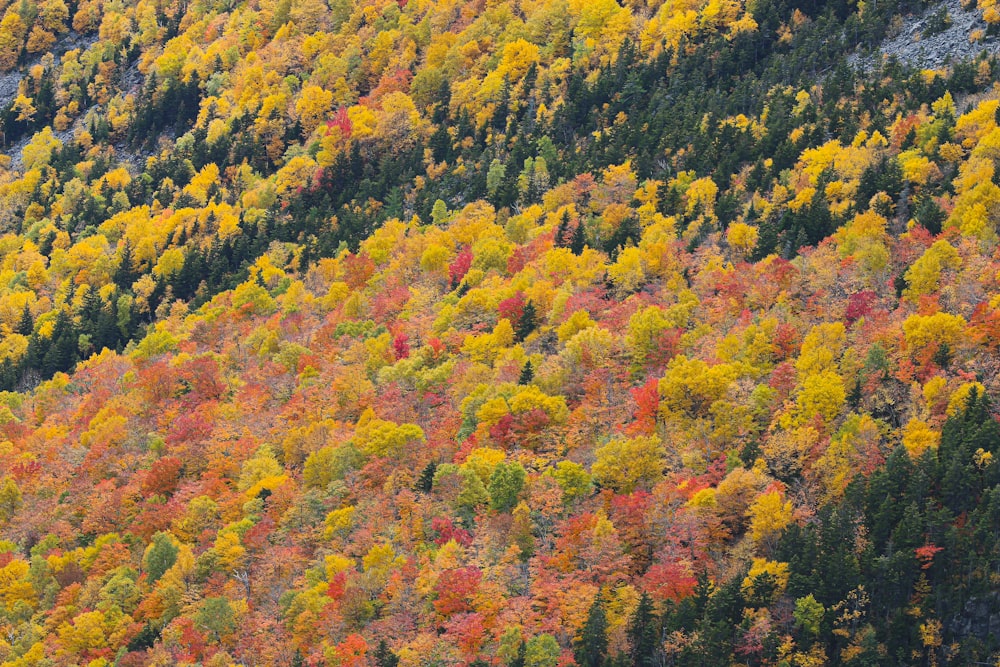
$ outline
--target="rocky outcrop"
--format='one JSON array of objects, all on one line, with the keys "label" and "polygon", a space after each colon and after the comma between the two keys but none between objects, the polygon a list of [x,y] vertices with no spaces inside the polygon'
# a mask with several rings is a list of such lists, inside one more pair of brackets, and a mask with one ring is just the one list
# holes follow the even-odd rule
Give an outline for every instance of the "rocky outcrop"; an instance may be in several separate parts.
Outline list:
[{"label": "rocky outcrop", "polygon": [[[42,62],[43,54],[34,57],[20,67],[4,74],[0,75],[0,108],[6,108],[17,96],[20,82],[33,66]],[[82,34],[75,32],[70,32],[59,39],[53,46],[50,52],[56,59],[56,63],[67,52],[76,49],[86,50],[98,40],[97,33]],[[0,147],[2,153],[11,156],[11,168],[20,169],[21,152],[31,137],[23,137],[15,143]],[[55,132],[61,140],[65,140],[72,136],[72,131]]]},{"label": "rocky outcrop", "polygon": [[949,628],[953,635],[960,638],[975,637],[981,640],[985,640],[992,635],[996,637],[1000,636],[1000,594],[995,593],[982,598],[972,598],[967,601],[961,614],[954,617],[949,624]]},{"label": "rocky outcrop", "polygon": [[[931,69],[939,68],[951,62],[975,59],[982,53],[1000,53],[1000,40],[995,37],[984,37],[981,41],[971,42],[970,35],[980,29],[985,34],[987,26],[975,4],[968,9],[963,8],[960,0],[947,0],[918,15],[906,18],[900,31],[893,37],[886,40],[874,54],[856,56],[852,59],[857,66],[868,69],[880,59],[894,56],[902,63],[920,68]],[[951,22],[943,30],[933,24],[940,22],[942,8]]]}]

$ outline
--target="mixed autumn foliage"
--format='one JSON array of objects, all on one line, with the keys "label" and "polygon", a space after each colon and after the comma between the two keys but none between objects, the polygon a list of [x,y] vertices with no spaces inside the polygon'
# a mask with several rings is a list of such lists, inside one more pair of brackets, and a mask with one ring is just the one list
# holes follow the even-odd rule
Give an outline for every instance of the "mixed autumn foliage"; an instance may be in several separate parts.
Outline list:
[{"label": "mixed autumn foliage", "polygon": [[[880,42],[893,18],[926,8],[921,3],[758,2],[470,1],[25,2],[6,6],[0,28],[0,68],[24,70],[18,96],[0,116],[6,141],[24,143],[0,183],[0,665],[313,665],[387,667],[429,665],[882,665],[987,663],[1000,657],[1000,432],[993,404],[1000,396],[1000,92],[1000,64],[988,58],[918,72],[891,60],[865,72],[845,59]],[[979,4],[987,25],[1000,22],[993,4]]]}]

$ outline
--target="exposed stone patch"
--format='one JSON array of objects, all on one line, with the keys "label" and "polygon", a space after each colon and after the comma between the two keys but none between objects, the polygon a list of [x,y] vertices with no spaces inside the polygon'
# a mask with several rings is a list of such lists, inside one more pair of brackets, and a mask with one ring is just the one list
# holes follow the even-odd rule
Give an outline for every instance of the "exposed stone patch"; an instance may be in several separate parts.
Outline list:
[{"label": "exposed stone patch", "polygon": [[[1000,52],[1000,40],[996,37],[985,37],[980,41],[972,43],[969,38],[974,31],[981,30],[985,33],[988,25],[982,18],[981,12],[974,5],[969,9],[963,8],[959,0],[945,0],[919,15],[906,17],[901,30],[893,37],[885,41],[874,54],[851,56],[851,63],[864,69],[870,69],[879,59],[895,56],[901,63],[924,69],[936,69],[953,62],[976,59],[981,53],[994,54]],[[950,26],[935,34],[924,35],[942,7],[946,9],[951,22]]]}]

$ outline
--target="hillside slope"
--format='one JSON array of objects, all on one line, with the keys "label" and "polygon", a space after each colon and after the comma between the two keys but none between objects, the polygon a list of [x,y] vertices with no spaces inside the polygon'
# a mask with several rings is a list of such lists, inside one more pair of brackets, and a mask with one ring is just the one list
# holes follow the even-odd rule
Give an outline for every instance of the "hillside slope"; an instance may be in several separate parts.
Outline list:
[{"label": "hillside slope", "polygon": [[973,60],[984,55],[994,55],[1000,47],[994,30],[975,6],[968,6],[957,0],[951,0],[932,5],[921,12],[903,17],[891,27],[886,39],[869,57],[880,58],[896,58],[908,65],[921,68],[940,68],[952,63]]},{"label": "hillside slope", "polygon": [[[1000,614],[1000,427],[991,404],[1000,396],[1000,173],[1000,68],[987,54],[927,71],[893,60],[852,69],[850,59],[886,43],[885,25],[935,8],[903,3],[757,3],[471,2],[84,3],[71,8],[58,1],[8,7],[0,28],[0,67],[26,66],[19,93],[0,119],[10,142],[27,141],[0,184],[0,329],[0,665],[522,665],[910,665],[997,661]],[[59,59],[43,55],[70,28],[94,42]],[[977,10],[990,26],[1000,17],[985,1]]]}]

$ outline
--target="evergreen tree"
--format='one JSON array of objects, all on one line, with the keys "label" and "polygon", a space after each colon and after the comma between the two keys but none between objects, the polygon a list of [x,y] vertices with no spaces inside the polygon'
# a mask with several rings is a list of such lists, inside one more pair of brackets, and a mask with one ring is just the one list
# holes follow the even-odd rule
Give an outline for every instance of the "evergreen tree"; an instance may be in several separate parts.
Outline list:
[{"label": "evergreen tree", "polygon": [[583,224],[581,220],[577,224],[574,230],[570,244],[570,248],[572,253],[577,256],[581,255],[586,246],[586,242],[584,234]]},{"label": "evergreen tree", "polygon": [[506,130],[508,113],[509,113],[511,97],[511,86],[509,77],[505,76],[503,82],[500,93],[500,99],[496,105],[492,119],[492,127],[502,133]]},{"label": "evergreen tree", "polygon": [[531,383],[535,374],[530,359],[526,361],[526,362],[521,371],[518,382],[519,385],[527,385]]},{"label": "evergreen tree", "polygon": [[448,161],[451,156],[452,148],[452,138],[445,123],[441,123],[430,139],[429,143],[435,162],[442,162]]},{"label": "evergreen tree", "polygon": [[659,643],[659,633],[658,624],[651,599],[644,592],[628,626],[628,634],[631,650],[631,666],[636,667],[653,667],[657,664],[656,660]]},{"label": "evergreen tree", "polygon": [[515,340],[522,341],[535,330],[538,324],[537,319],[537,312],[533,303],[530,299],[525,305],[522,311],[521,317],[519,318],[515,332]]},{"label": "evergreen tree", "polygon": [[374,654],[374,659],[376,667],[398,667],[399,661],[399,657],[389,649],[385,639],[381,639]]},{"label": "evergreen tree", "polygon": [[581,667],[600,667],[605,664],[608,646],[607,631],[607,620],[601,592],[598,592],[590,608],[587,619],[581,631],[580,639],[575,643],[574,654],[577,664]]},{"label": "evergreen tree", "polygon": [[16,391],[20,375],[17,365],[9,358],[5,358],[0,365],[0,391]]},{"label": "evergreen tree", "polygon": [[509,667],[525,667],[527,654],[527,644],[522,640],[519,646],[517,656],[509,663]]},{"label": "evergreen tree", "polygon": [[859,375],[856,379],[847,398],[848,405],[855,411],[860,405],[861,400],[863,396],[861,379]]},{"label": "evergreen tree", "polygon": [[941,342],[932,357],[932,361],[941,369],[947,369],[950,364],[952,355],[950,347],[947,342]]},{"label": "evergreen tree", "polygon": [[119,264],[112,278],[114,283],[120,290],[125,291],[131,290],[133,283],[138,279],[139,275],[135,270],[133,264],[134,261],[132,249],[130,244],[126,239]]},{"label": "evergreen tree", "polygon": [[431,461],[423,470],[416,484],[417,489],[425,493],[430,493],[433,487],[433,481],[438,465],[435,461]]},{"label": "evergreen tree", "polygon": [[57,372],[70,371],[77,362],[78,334],[68,314],[63,310],[58,315],[47,347],[41,360],[39,369],[43,377],[50,377]]},{"label": "evergreen tree", "polygon": [[34,330],[34,319],[27,303],[26,302],[23,311],[17,327],[16,332],[24,336],[30,336]]},{"label": "evergreen tree", "polygon": [[914,212],[914,216],[918,223],[934,235],[941,233],[943,223],[947,219],[947,215],[931,196],[923,196],[918,199],[918,202]]},{"label": "evergreen tree", "polygon": [[570,220],[568,211],[564,211],[556,231],[554,241],[555,247],[570,247],[572,239],[569,236],[568,228]]}]

